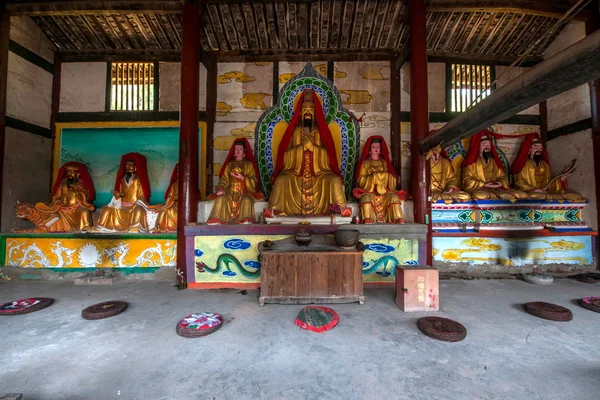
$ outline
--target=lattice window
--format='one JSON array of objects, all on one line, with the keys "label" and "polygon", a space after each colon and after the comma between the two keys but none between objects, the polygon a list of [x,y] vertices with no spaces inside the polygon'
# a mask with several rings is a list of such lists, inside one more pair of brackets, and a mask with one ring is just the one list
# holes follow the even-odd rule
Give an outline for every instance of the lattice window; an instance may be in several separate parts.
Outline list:
[{"label": "lattice window", "polygon": [[448,64],[447,69],[447,80],[448,84],[447,89],[447,107],[452,112],[463,112],[489,95],[493,89],[492,83],[495,79],[495,66],[485,65],[457,64]]},{"label": "lattice window", "polygon": [[156,76],[157,72],[155,63],[119,62],[111,63],[110,102],[110,111],[150,111],[155,110],[155,98],[156,84],[158,80]]}]

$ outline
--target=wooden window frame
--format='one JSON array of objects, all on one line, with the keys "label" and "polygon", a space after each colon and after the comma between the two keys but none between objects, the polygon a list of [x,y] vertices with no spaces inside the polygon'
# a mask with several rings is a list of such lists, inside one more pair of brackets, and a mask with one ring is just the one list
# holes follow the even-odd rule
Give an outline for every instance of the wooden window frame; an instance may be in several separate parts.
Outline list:
[{"label": "wooden window frame", "polygon": [[[159,63],[158,61],[150,62],[143,60],[139,61],[108,61],[107,64],[105,100],[105,112],[114,113],[134,113],[155,112],[159,110],[159,100],[160,76]],[[154,74],[153,78],[154,82],[153,100],[152,108],[147,110],[111,110],[112,88],[112,65],[118,63],[153,63]]]},{"label": "wooden window frame", "polygon": [[445,97],[445,109],[446,113],[455,114],[461,113],[465,111],[451,111],[452,101],[452,65],[460,65],[483,66],[490,66],[490,82],[492,82],[491,89],[492,93],[496,88],[496,64],[494,63],[479,62],[475,63],[465,63],[447,62],[445,72],[446,76]]}]

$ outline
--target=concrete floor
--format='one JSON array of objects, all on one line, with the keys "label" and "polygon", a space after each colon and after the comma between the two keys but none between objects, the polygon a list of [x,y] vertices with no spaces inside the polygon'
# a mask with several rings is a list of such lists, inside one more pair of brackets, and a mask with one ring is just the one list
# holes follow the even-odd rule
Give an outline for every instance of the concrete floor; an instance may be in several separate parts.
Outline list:
[{"label": "concrete floor", "polygon": [[[232,291],[178,291],[166,282],[131,282],[105,286],[77,286],[64,282],[0,282],[0,303],[29,296],[45,296],[57,299],[51,307],[32,314],[0,318],[0,393],[13,392],[25,393],[24,400],[85,399],[490,399],[600,399],[600,314],[583,309],[574,303],[576,299],[591,295],[600,296],[600,287],[560,278],[551,286],[536,286],[514,280],[441,281],[442,311],[436,314],[462,322],[468,329],[468,337],[460,343],[446,343],[430,339],[419,332],[415,323],[422,313],[403,313],[394,306],[392,289],[366,289],[366,304],[332,305],[340,315],[340,324],[331,331],[319,334],[299,329],[292,323],[302,306],[258,305],[256,291],[245,296]],[[222,329],[206,338],[186,339],[175,335],[175,325],[182,316],[199,311],[221,312],[227,322]],[[522,311],[521,304],[528,301],[547,301],[570,307],[575,319],[570,322],[554,322],[536,318]],[[85,306],[112,299],[128,300],[130,306],[124,314],[104,320],[86,321],[79,315]]]}]

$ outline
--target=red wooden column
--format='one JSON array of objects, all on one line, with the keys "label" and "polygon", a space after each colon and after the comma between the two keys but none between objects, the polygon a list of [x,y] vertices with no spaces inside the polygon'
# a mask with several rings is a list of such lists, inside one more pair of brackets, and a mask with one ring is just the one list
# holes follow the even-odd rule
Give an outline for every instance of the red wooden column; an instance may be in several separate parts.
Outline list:
[{"label": "red wooden column", "polygon": [[414,204],[414,215],[416,223],[424,223],[428,224],[428,230],[425,254],[421,253],[425,258],[427,265],[432,265],[431,207],[429,199],[430,194],[430,182],[428,170],[428,164],[423,156],[419,154],[419,142],[427,136],[429,131],[427,59],[426,28],[426,5],[424,0],[408,0],[410,37],[409,36],[410,81],[411,121],[411,193]]},{"label": "red wooden column", "polygon": [[[591,82],[590,83],[591,116],[592,126],[592,134],[594,157],[594,172],[596,179],[596,206],[598,214],[598,227],[600,230],[600,182],[598,182],[598,177],[600,177],[600,78]],[[600,0],[592,0],[591,5],[592,11],[590,16],[586,22],[586,34],[589,35],[599,30],[600,30]]]},{"label": "red wooden column", "polygon": [[199,103],[199,71],[200,49],[200,31],[199,26],[201,5],[199,1],[187,1],[183,8],[182,50],[181,65],[181,105],[180,124],[178,202],[177,253],[177,270],[179,282],[187,282],[186,263],[186,254],[194,249],[186,247],[185,226],[189,223],[197,221],[199,164],[198,143]]},{"label": "red wooden column", "polygon": [[1,216],[3,192],[3,171],[5,148],[5,134],[6,112],[6,95],[7,87],[9,40],[10,22],[10,16],[5,10],[5,6],[2,1],[0,4],[0,224],[1,222]]}]

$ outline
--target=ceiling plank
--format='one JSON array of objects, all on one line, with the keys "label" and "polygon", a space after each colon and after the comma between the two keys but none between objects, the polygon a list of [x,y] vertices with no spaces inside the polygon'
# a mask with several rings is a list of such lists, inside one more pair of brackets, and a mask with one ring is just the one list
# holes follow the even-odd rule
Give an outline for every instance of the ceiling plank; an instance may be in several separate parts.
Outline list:
[{"label": "ceiling plank", "polygon": [[248,40],[248,44],[249,48],[257,49],[262,47],[259,42],[255,20],[255,16],[251,4],[243,3],[241,15],[243,19],[244,26],[247,28],[246,32]]},{"label": "ceiling plank", "polygon": [[31,16],[54,15],[85,15],[108,14],[153,13],[181,13],[183,8],[180,0],[147,0],[143,1],[115,0],[92,1],[88,0],[64,1],[44,2],[40,1],[34,2],[10,0],[5,0],[7,11],[13,15],[27,15]]},{"label": "ceiling plank", "polygon": [[293,49],[298,48],[298,41],[297,18],[297,11],[296,4],[292,2],[287,2],[287,7],[286,20],[288,29],[287,30],[289,43],[289,47]]},{"label": "ceiling plank", "polygon": [[286,22],[285,3],[278,2],[274,2],[273,5],[275,12],[276,19],[278,30],[278,35],[280,43],[280,48],[288,48],[288,44]]},{"label": "ceiling plank", "polygon": [[300,48],[309,48],[308,37],[308,28],[309,12],[308,8],[310,5],[310,3],[299,3],[298,6],[297,21],[298,19],[298,44]]},{"label": "ceiling plank", "polygon": [[[460,12],[507,12],[557,18],[561,17],[568,11],[571,6],[568,2],[547,0],[549,1],[527,0],[429,0],[427,10],[431,11]],[[575,17],[579,19],[587,19],[587,13],[580,13]]]},{"label": "ceiling plank", "polygon": [[244,50],[224,52],[209,52],[206,54],[220,62],[251,62],[300,61],[379,61],[384,60],[389,61],[393,55],[390,51],[373,49],[279,49],[273,50]]},{"label": "ceiling plank", "polygon": [[266,20],[262,4],[258,3],[253,3],[252,6],[253,13],[255,17],[256,25],[260,46],[258,46],[262,49],[269,48],[269,36],[267,35],[268,29],[268,24]]},{"label": "ceiling plank", "polygon": [[248,49],[248,45],[247,28],[245,23],[242,17],[242,13],[240,10],[240,4],[230,4],[228,8],[230,12],[231,18],[233,22],[232,28],[233,26],[239,45],[240,49]]}]

